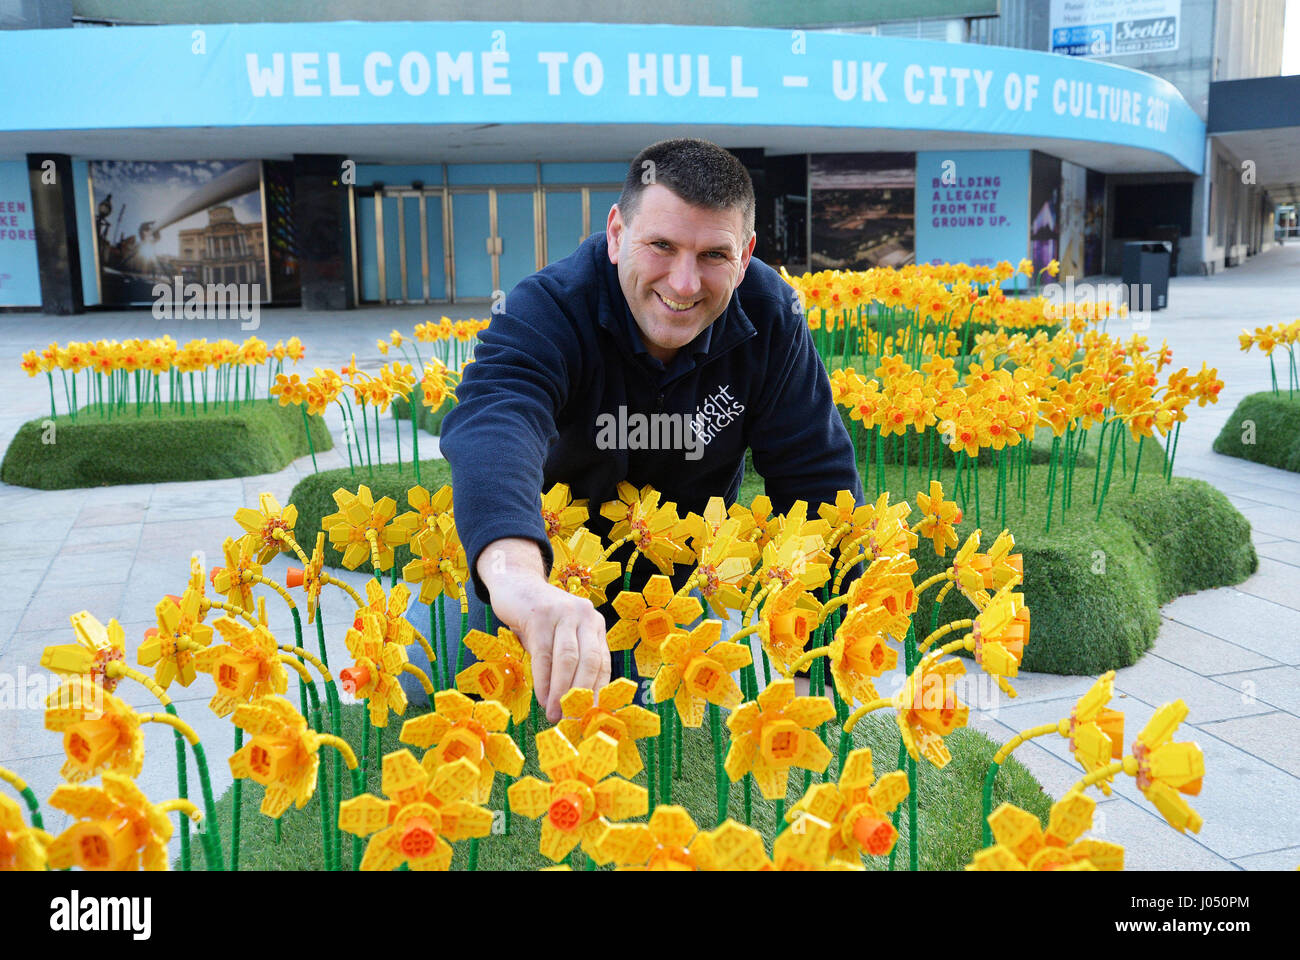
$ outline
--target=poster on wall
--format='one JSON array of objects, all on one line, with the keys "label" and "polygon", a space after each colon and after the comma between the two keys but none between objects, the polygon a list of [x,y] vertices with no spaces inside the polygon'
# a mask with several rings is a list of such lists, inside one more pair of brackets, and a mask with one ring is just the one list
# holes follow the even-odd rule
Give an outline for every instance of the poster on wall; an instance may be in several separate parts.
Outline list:
[{"label": "poster on wall", "polygon": [[0,162],[0,306],[40,306],[41,300],[34,219],[31,203],[29,173],[25,161]]},{"label": "poster on wall", "polygon": [[1105,220],[1105,175],[1097,171],[1088,170],[1086,178],[1086,200],[1084,234],[1084,275],[1096,275],[1103,273],[1103,243]]},{"label": "poster on wall", "polygon": [[965,263],[972,266],[992,266],[1003,260],[1016,264],[1026,256],[1029,227],[1029,205],[1030,151],[935,151],[917,153],[916,258],[918,263]]},{"label": "poster on wall", "polygon": [[1060,276],[1082,277],[1085,272],[1084,262],[1085,258],[1084,239],[1086,211],[1086,196],[1087,168],[1067,161],[1061,161],[1060,245],[1058,258],[1060,266]]},{"label": "poster on wall", "polygon": [[1054,259],[1060,259],[1061,159],[1034,151],[1032,155],[1030,191],[1030,255],[1036,275]]},{"label": "poster on wall", "polygon": [[812,204],[812,244],[810,261],[812,271],[831,269],[859,270],[883,266],[898,267],[915,262],[915,187],[916,153],[853,154],[813,154],[810,160],[809,181]]},{"label": "poster on wall", "polygon": [[1050,48],[1052,52],[1075,57],[1102,57],[1169,52],[1178,50],[1182,0],[1051,0],[1050,17]]},{"label": "poster on wall", "polygon": [[[264,225],[261,162],[256,160],[159,162],[97,161],[90,164],[101,297],[103,305],[152,304],[156,284],[174,285],[176,276],[185,284],[199,284],[206,302],[223,301],[228,284],[240,285],[240,301],[267,302],[270,298]],[[193,299],[187,286],[185,300]]]}]

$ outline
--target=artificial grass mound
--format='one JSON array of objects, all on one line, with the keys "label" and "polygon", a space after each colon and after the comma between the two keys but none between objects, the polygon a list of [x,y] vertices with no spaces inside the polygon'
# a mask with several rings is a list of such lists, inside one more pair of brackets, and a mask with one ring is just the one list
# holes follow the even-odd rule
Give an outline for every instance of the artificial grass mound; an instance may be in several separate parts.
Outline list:
[{"label": "artificial grass mound", "polygon": [[[1030,639],[1021,668],[1026,671],[1089,676],[1133,664],[1153,645],[1160,623],[1160,607],[1181,594],[1239,583],[1257,570],[1258,562],[1248,523],[1222,493],[1204,481],[1177,477],[1165,483],[1160,448],[1146,449],[1134,492],[1135,445],[1124,435],[1130,447],[1123,459],[1117,455],[1111,485],[1099,520],[1092,496],[1095,441],[1092,437],[1079,458],[1071,503],[1064,515],[1060,508],[1063,484],[1057,479],[1051,531],[1046,533],[1048,468],[1038,464],[1031,470],[1023,509],[1013,482],[1006,523],[1023,558],[1023,595],[1032,615]],[[961,544],[981,520],[981,549],[987,550],[1003,527],[994,509],[996,470],[983,469],[978,512],[973,492],[957,534]],[[948,568],[953,552],[941,560],[924,539],[913,553],[918,563],[917,583]],[[953,589],[939,610],[938,624],[975,615],[972,605]],[[928,472],[911,468],[906,498],[915,505],[915,493],[928,490]],[[917,632],[929,625],[936,587],[921,599]],[[902,491],[902,466],[887,464],[885,474],[888,490]],[[952,469],[941,474],[946,499],[955,499]]]},{"label": "artificial grass mound", "polygon": [[[1138,450],[1127,433],[1115,459],[1114,473],[1100,520],[1091,496],[1099,431],[1095,427],[1078,457],[1072,501],[1063,516],[1060,506],[1063,484],[1057,481],[1051,530],[1045,533],[1048,469],[1040,460],[1039,446],[1050,446],[1050,433],[1037,437],[1023,507],[1012,482],[1007,521],[1023,559],[1025,578],[1022,590],[1032,615],[1031,639],[1021,666],[1025,671],[1077,675],[1094,675],[1133,664],[1153,645],[1160,625],[1160,607],[1181,594],[1242,582],[1259,567],[1248,522],[1217,489],[1202,481],[1176,477],[1166,484],[1160,448],[1145,443],[1136,492],[1132,488]],[[299,510],[299,532],[315,533],[323,516],[336,511],[333,490],[367,483],[376,497],[393,496],[400,512],[407,509],[406,492],[415,480],[409,463],[401,473],[394,464],[373,470],[332,470],[303,479],[290,497]],[[957,534],[962,543],[982,520],[981,547],[987,550],[1002,527],[994,508],[996,471],[984,466],[977,512],[973,490]],[[893,503],[903,498],[915,505],[915,493],[928,491],[929,470],[910,462],[905,497],[901,462],[892,463],[886,454],[885,481]],[[952,551],[941,561],[926,540],[913,552],[918,564],[917,583],[949,567]],[[939,610],[939,624],[974,616],[973,607],[954,590]],[[421,461],[422,482],[431,492],[451,480],[446,460]],[[765,488],[748,455],[738,502],[748,505]],[[923,596],[918,613],[918,633],[928,629],[937,587]],[[937,469],[932,474],[943,482],[947,500],[955,499],[953,468]],[[875,498],[875,460],[864,485],[868,501]],[[342,555],[327,545],[327,564],[340,565]],[[400,546],[397,553],[399,567],[410,559],[409,549]]]},{"label": "artificial grass mound", "polygon": [[[220,479],[276,472],[310,451],[301,411],[265,401],[254,401],[229,410],[185,413],[164,408],[160,416],[147,409],[139,417],[128,414],[102,420],[93,408],[81,408],[75,421],[66,415],[29,421],[19,428],[0,465],[0,477],[5,483],[50,490],[106,485]],[[321,416],[312,416],[310,441],[318,452],[331,449],[334,443]]]},{"label": "artificial grass mound", "polygon": [[1262,392],[1246,396],[1238,405],[1213,443],[1213,450],[1218,453],[1294,472],[1300,472],[1300,394],[1293,396]]},{"label": "artificial grass mound", "polygon": [[[941,770],[923,761],[917,765],[918,787],[919,866],[926,870],[961,870],[981,847],[981,788],[988,765],[999,745],[974,729],[962,728],[945,738],[954,759]],[[240,870],[322,870],[319,793],[301,809],[290,808],[282,817],[280,843],[274,843],[274,821],[258,813],[264,789],[248,780],[241,790]],[[480,840],[478,870],[536,870],[553,864],[539,852],[541,819],[534,821],[512,813],[508,835],[504,833],[504,798],[509,779],[498,775],[487,808],[494,812],[494,834]],[[707,727],[683,730],[682,776],[673,778],[672,802],[685,807],[701,829],[712,829],[717,820],[712,741]],[[1037,781],[1013,756],[1001,768],[994,785],[993,808],[1008,801],[1036,815],[1045,827],[1052,802]],[[853,747],[871,746],[877,778],[897,767],[899,730],[891,715],[868,715],[854,728]],[[774,805],[752,787],[752,825],[765,836],[769,853],[774,832]],[[362,707],[356,704],[342,709],[342,733],[360,757]],[[233,791],[229,789],[216,803],[221,834],[229,861]],[[421,750],[397,742],[402,719],[393,717],[383,735],[383,753],[406,747],[419,759]],[[899,818],[896,869],[906,869],[909,853],[906,809]],[[731,784],[728,811],[731,818],[744,823],[744,791],[741,783]],[[534,737],[524,737],[525,768],[521,774],[545,778],[537,766]],[[383,796],[376,747],[373,743],[367,790],[375,796]],[[796,767],[790,778],[786,809],[803,794],[804,772]],[[469,842],[454,843],[453,870],[467,867]],[[343,835],[343,868],[352,869],[351,837]],[[889,857],[865,857],[867,869],[887,870]],[[204,858],[195,842],[191,869],[205,869]],[[830,780],[838,776],[837,759],[833,757],[827,770]],[[827,736],[833,749],[839,736],[832,721]],[[644,787],[647,783],[644,769],[632,781]],[[821,774],[812,774],[812,783],[820,782]],[[640,742],[644,762],[646,741]],[[345,784],[344,799],[352,794]],[[368,838],[361,840],[362,853]]]}]

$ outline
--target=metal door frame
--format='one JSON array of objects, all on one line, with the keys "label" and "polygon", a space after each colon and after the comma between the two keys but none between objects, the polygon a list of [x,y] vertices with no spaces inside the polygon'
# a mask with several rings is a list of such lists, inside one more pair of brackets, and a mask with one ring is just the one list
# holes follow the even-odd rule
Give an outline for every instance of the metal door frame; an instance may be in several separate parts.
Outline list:
[{"label": "metal door frame", "polygon": [[550,262],[546,223],[546,196],[553,193],[581,193],[581,217],[583,228],[578,244],[593,232],[591,221],[591,191],[595,191],[616,193],[621,192],[623,185],[619,183],[589,183],[551,184],[542,185],[539,190],[541,197],[539,243],[540,258],[541,262],[538,269]]},{"label": "metal door frame", "polygon": [[[539,166],[537,183],[506,185],[427,186],[417,189],[410,185],[350,189],[354,288],[354,305],[362,304],[360,249],[357,226],[358,214],[357,196],[373,198],[379,304],[460,303],[491,302],[491,297],[458,297],[456,292],[457,274],[455,256],[454,204],[456,195],[484,194],[488,196],[488,254],[491,258],[491,282],[493,291],[501,289],[500,260],[502,253],[498,214],[498,195],[531,193],[533,200],[534,268],[541,269],[549,263],[547,236],[547,193],[577,193],[581,195],[583,232],[579,242],[591,233],[591,191],[618,193],[623,184],[591,182],[558,184],[541,184]],[[415,198],[419,201],[422,299],[406,298],[409,265],[405,229],[405,199]],[[432,299],[430,285],[428,201],[432,196],[441,200],[444,278],[446,294],[444,299]],[[390,197],[397,200],[398,236],[397,265],[403,297],[389,298],[387,291],[387,275],[390,253],[387,249],[384,227],[383,201]]]}]

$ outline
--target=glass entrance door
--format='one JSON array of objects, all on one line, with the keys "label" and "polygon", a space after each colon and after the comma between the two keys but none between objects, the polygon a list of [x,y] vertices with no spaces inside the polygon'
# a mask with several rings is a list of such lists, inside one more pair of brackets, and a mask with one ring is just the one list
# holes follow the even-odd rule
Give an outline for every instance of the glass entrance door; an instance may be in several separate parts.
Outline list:
[{"label": "glass entrance door", "polygon": [[444,197],[441,189],[390,188],[379,191],[374,197],[361,198],[358,208],[358,255],[362,261],[362,299],[390,303],[426,303],[446,300],[448,287],[443,212]]},{"label": "glass entrance door", "polygon": [[453,297],[454,301],[494,300],[498,291],[505,292],[540,267],[536,212],[537,202],[534,189],[468,188],[452,190],[451,201],[454,247],[454,281]]},{"label": "glass entrance door", "polygon": [[545,243],[544,263],[552,263],[569,256],[591,233],[605,230],[610,207],[616,203],[622,188],[614,185],[595,186],[571,186],[546,188],[544,195],[545,220],[543,232]]}]

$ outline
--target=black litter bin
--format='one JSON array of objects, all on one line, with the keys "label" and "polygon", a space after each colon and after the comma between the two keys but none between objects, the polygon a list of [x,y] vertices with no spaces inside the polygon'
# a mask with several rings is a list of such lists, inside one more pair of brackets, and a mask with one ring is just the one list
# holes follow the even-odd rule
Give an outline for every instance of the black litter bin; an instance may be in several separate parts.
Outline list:
[{"label": "black litter bin", "polygon": [[1129,311],[1147,311],[1164,309],[1167,304],[1168,289],[1172,251],[1169,241],[1125,242],[1122,265],[1122,281],[1128,292]]}]

